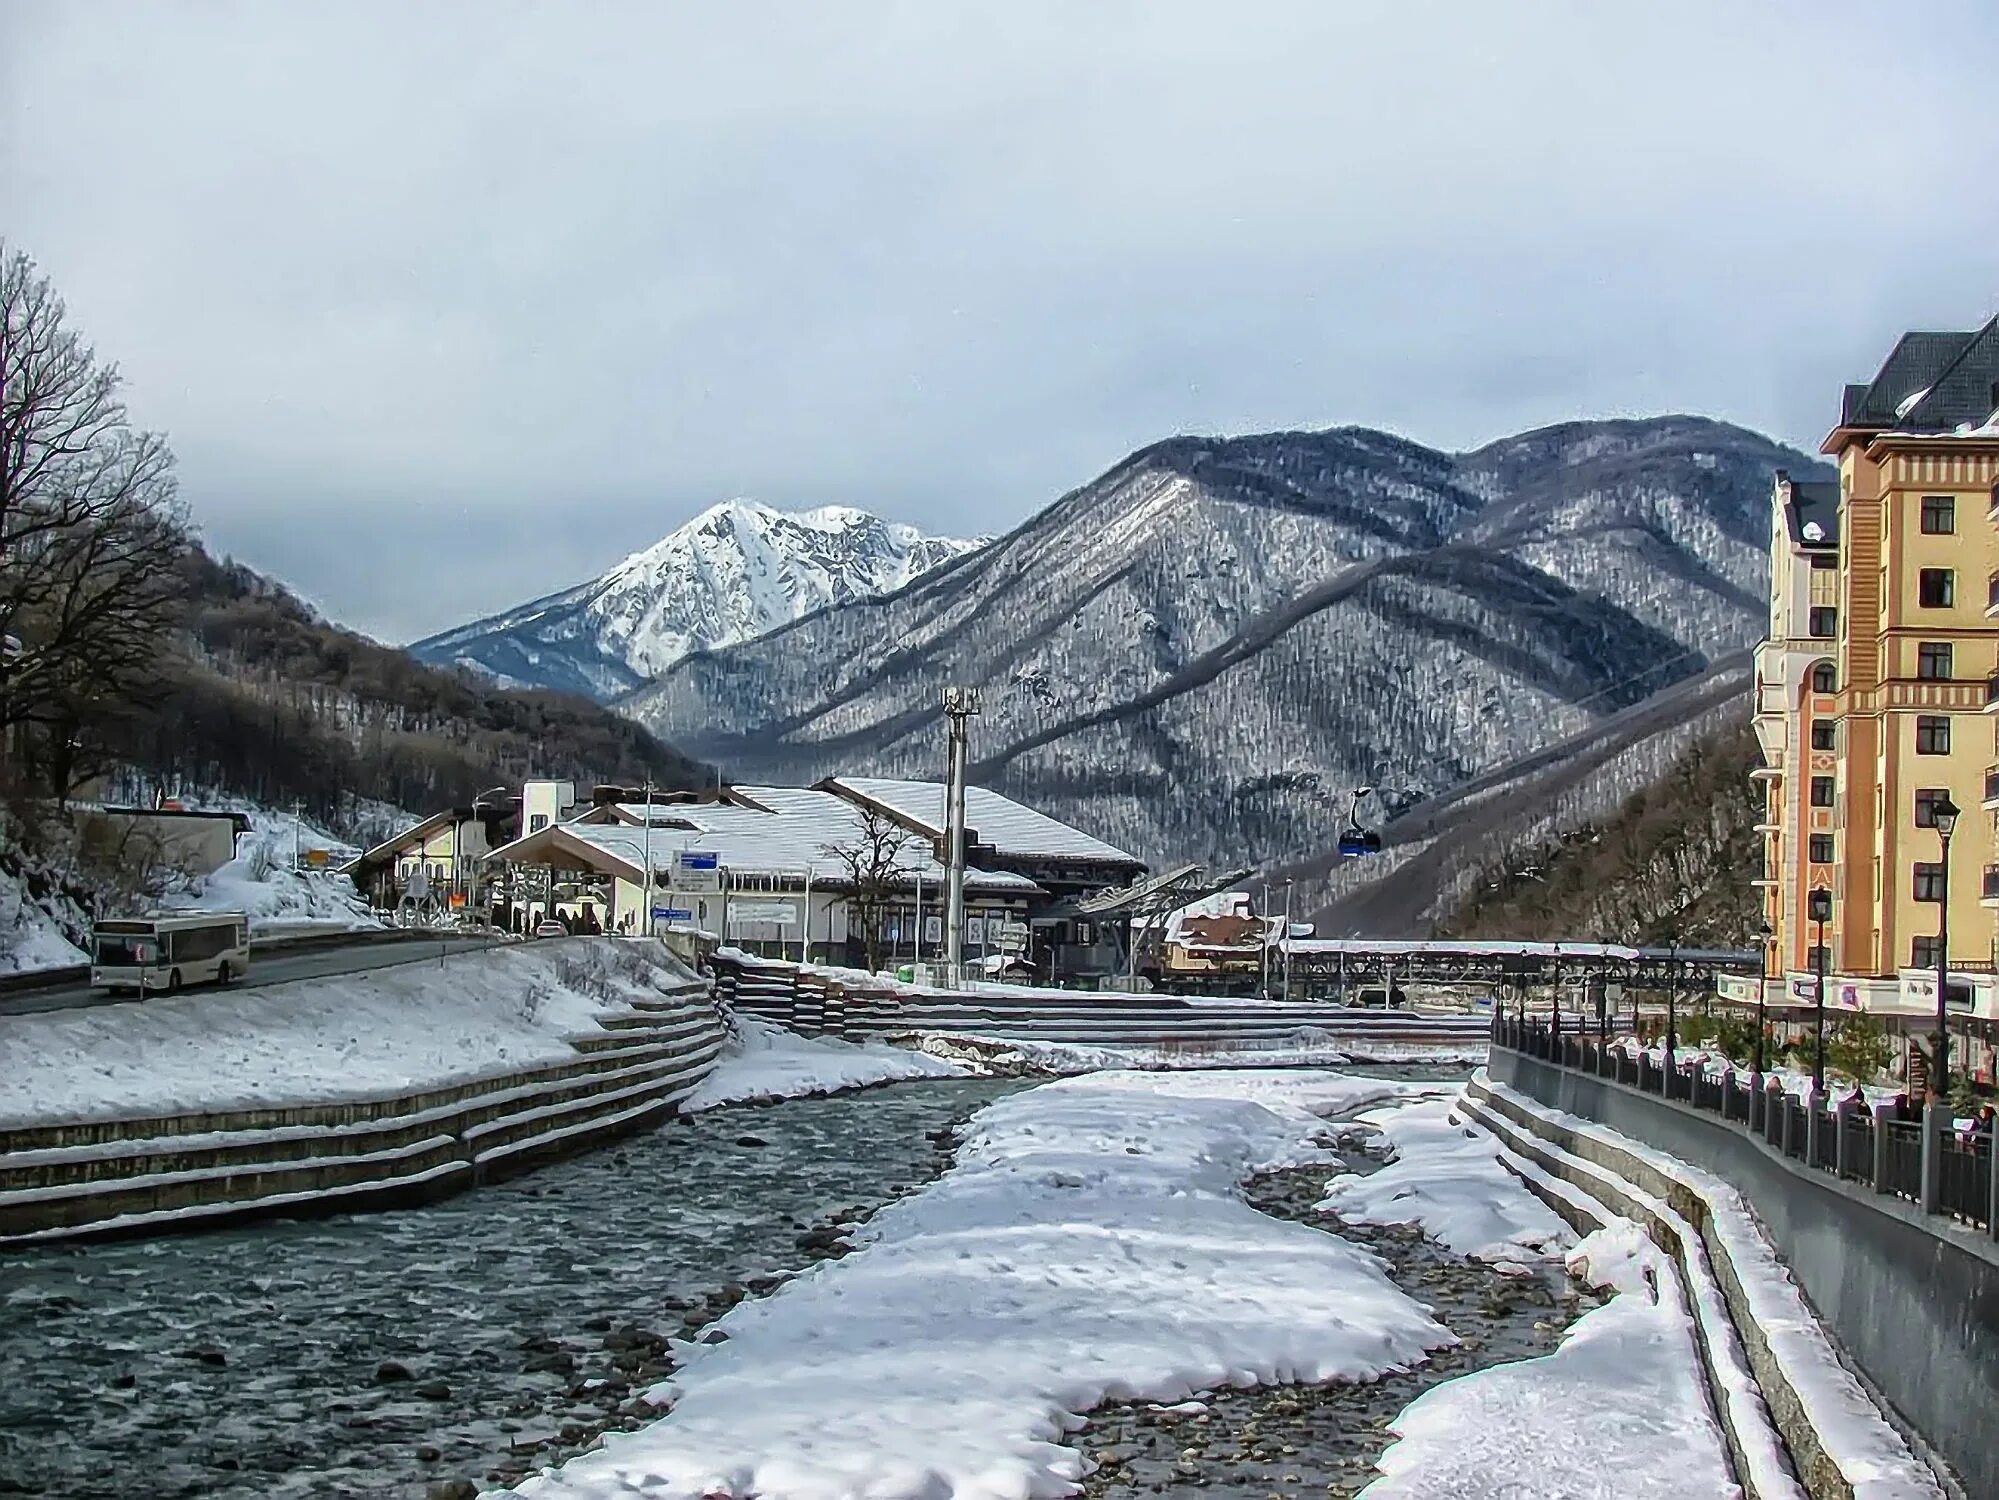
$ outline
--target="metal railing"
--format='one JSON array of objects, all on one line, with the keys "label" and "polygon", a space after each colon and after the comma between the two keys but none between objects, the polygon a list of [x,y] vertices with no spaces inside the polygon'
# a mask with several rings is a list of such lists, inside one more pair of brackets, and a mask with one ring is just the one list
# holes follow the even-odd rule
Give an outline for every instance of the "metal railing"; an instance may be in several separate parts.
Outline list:
[{"label": "metal railing", "polygon": [[1757,1137],[1800,1171],[1820,1172],[1912,1203],[1924,1212],[1944,1216],[1999,1237],[1999,1167],[1990,1130],[1957,1133],[1949,1111],[1934,1105],[1919,1119],[1900,1118],[1891,1104],[1864,1105],[1855,1093],[1837,1101],[1800,1099],[1773,1077],[1761,1081],[1731,1069],[1712,1077],[1701,1062],[1678,1053],[1662,1057],[1558,1024],[1497,1015],[1493,1023],[1492,1046],[1597,1077],[1721,1119]]}]

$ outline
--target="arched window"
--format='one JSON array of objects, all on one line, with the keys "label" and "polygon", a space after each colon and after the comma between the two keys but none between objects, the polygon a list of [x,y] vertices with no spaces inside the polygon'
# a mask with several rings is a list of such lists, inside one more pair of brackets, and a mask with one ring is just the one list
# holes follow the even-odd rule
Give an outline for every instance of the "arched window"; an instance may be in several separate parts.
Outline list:
[{"label": "arched window", "polygon": [[1822,694],[1829,694],[1836,691],[1836,669],[1831,661],[1820,661],[1813,666],[1810,679],[1811,692]]}]

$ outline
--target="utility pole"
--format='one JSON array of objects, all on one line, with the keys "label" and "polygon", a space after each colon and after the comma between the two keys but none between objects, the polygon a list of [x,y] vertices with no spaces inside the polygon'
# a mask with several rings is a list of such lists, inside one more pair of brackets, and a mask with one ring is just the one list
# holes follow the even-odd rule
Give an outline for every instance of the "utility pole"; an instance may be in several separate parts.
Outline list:
[{"label": "utility pole", "polygon": [[946,835],[947,839],[946,967],[948,984],[959,984],[963,969],[965,825],[965,783],[967,773],[969,718],[981,712],[981,695],[979,689],[953,685],[944,689],[943,706],[948,728]]},{"label": "utility pole", "polygon": [[1269,986],[1270,935],[1268,919],[1269,915],[1269,884],[1266,878],[1262,883],[1260,908],[1258,914],[1261,943],[1261,971],[1259,996],[1267,1001]]},{"label": "utility pole", "polygon": [[1940,836],[1939,932],[1936,956],[1936,1013],[1937,1027],[1935,1048],[1936,1064],[1931,1085],[1932,1095],[1938,1103],[1947,1107],[1950,1099],[1948,1015],[1947,1004],[1948,976],[1950,845],[1959,810],[1947,793],[1934,809],[1935,824]]},{"label": "utility pole", "polygon": [[1282,997],[1287,1003],[1290,998],[1292,969],[1292,956],[1290,947],[1292,928],[1293,879],[1287,877],[1284,883],[1285,895],[1283,985]]},{"label": "utility pole", "polygon": [[649,936],[657,936],[657,925],[653,915],[654,908],[653,904],[654,872],[651,838],[652,829],[651,814],[654,785],[650,775],[645,784],[644,825],[644,900],[645,916],[643,930]]}]

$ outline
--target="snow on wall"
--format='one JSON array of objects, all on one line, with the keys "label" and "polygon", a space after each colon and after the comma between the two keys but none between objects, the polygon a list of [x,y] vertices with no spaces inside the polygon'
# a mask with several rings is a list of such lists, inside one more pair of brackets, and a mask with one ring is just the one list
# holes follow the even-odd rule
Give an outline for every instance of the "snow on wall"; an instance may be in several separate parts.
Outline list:
[{"label": "snow on wall", "polygon": [[430,1088],[575,1055],[567,1037],[601,1033],[598,1017],[626,1010],[629,999],[658,996],[652,980],[682,984],[693,977],[661,945],[582,939],[471,952],[266,989],[248,985],[8,1018],[0,1030],[0,1124],[8,1126],[331,1102]]}]

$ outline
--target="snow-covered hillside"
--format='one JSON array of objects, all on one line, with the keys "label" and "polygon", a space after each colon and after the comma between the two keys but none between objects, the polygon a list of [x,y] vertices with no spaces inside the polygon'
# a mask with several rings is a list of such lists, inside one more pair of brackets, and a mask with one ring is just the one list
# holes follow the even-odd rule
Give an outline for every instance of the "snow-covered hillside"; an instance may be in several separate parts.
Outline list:
[{"label": "snow-covered hillside", "polygon": [[607,699],[648,680],[689,653],[748,640],[828,605],[888,594],[983,543],[932,536],[856,509],[832,506],[791,514],[745,499],[715,505],[659,542],[626,558],[598,579],[421,641],[408,648],[422,660],[468,666],[508,685],[558,688]]},{"label": "snow-covered hillside", "polygon": [[1392,813],[1599,723],[1607,716],[1744,649],[1762,634],[1771,471],[1821,472],[1810,457],[1728,423],[1681,416],[1567,424],[1454,455],[1364,428],[1168,440],[1141,450],[978,553],[887,598],[839,605],[737,646],[685,658],[618,705],[655,731],[746,781],[807,783],[829,774],[937,776],[945,752],[938,697],[949,682],[985,688],[973,743],[974,779],[1159,862],[1197,857],[1222,866],[1290,861],[1328,847],[1353,786],[1382,788],[1370,809]]}]

